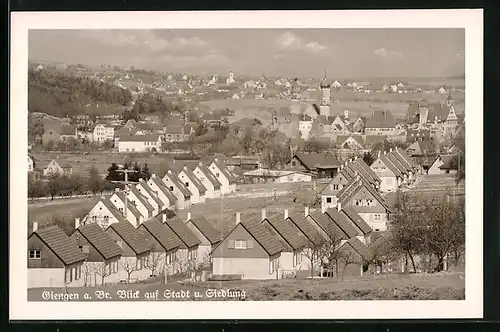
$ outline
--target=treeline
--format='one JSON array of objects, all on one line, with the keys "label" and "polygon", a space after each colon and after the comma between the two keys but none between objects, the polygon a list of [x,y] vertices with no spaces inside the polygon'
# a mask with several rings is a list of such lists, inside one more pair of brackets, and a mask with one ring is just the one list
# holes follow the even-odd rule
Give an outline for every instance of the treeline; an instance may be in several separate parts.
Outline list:
[{"label": "treeline", "polygon": [[66,175],[62,176],[57,174],[49,177],[48,181],[37,179],[30,175],[28,177],[28,197],[32,199],[40,197],[51,197],[52,200],[57,196],[67,196],[87,194],[101,194],[123,187],[123,185],[114,183],[103,179],[96,168],[94,166],[89,170],[88,177],[83,177],[78,174]]},{"label": "treeline", "polygon": [[86,113],[86,104],[99,103],[126,106],[131,102],[132,98],[130,91],[121,88],[112,84],[104,82],[88,77],[80,77],[59,72],[55,72],[43,70],[37,71],[31,69],[28,73],[28,110],[31,112],[39,112],[48,114],[59,117],[64,117],[73,115]]},{"label": "treeline", "polygon": [[165,119],[174,114],[183,114],[189,111],[182,105],[176,105],[170,102],[166,101],[160,96],[155,96],[149,93],[145,93],[138,98],[135,102],[133,106],[130,110],[125,110],[122,117],[124,121],[131,119],[138,121],[141,115],[148,114],[154,114],[158,115],[161,119]]},{"label": "treeline", "polygon": [[125,181],[125,173],[119,170],[123,169],[133,170],[133,172],[129,172],[127,180],[130,182],[137,182],[141,179],[148,180],[151,178],[151,171],[145,162],[142,167],[136,162],[124,162],[123,168],[119,167],[116,163],[112,163],[110,167],[108,168],[106,178],[107,181],[118,181],[122,182]]}]

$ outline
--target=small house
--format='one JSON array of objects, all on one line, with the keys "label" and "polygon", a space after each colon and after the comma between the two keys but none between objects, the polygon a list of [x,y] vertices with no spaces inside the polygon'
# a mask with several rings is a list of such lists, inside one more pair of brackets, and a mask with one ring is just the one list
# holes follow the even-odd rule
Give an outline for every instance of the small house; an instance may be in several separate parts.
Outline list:
[{"label": "small house", "polygon": [[52,226],[38,230],[38,223],[33,221],[33,231],[28,238],[28,288],[34,288],[49,287],[53,288],[72,287],[79,287],[83,286],[83,279],[81,276],[82,265],[85,260],[85,256],[78,248],[77,244],[66,235],[62,229],[57,226]]},{"label": "small house", "polygon": [[[160,199],[159,195],[155,193],[144,179],[141,178],[136,186],[136,188],[148,201],[153,207],[154,208],[153,215],[157,215],[164,207],[165,206],[162,200],[163,199]],[[168,204],[168,199],[167,202]]]},{"label": "small house", "polygon": [[221,189],[222,185],[221,183],[204,164],[200,162],[198,166],[194,169],[193,173],[197,178],[204,186],[206,189],[206,198],[215,198],[220,196]]},{"label": "small house", "polygon": [[223,194],[230,193],[234,193],[236,190],[236,185],[237,181],[235,176],[221,163],[216,158],[208,168],[217,179],[222,185],[221,190]]},{"label": "small house", "polygon": [[456,174],[458,170],[458,161],[456,161],[458,154],[449,154],[447,155],[438,155],[433,162],[429,168],[428,173],[429,175],[446,174]]},{"label": "small house", "polygon": [[191,193],[191,203],[193,204],[200,203],[204,203],[206,200],[206,190],[205,186],[204,186],[187,166],[184,166],[182,170],[178,174],[179,179],[186,187]]},{"label": "small house", "polygon": [[[190,190],[186,187],[184,183],[182,183],[178,176],[169,169],[167,173],[163,177],[162,181],[169,190],[173,193],[176,198],[176,207],[179,209],[187,209],[192,205],[191,199],[192,195]],[[154,174],[153,177],[157,178]]]},{"label": "small house", "polygon": [[158,197],[162,201],[164,208],[172,209],[177,206],[179,206],[177,201],[177,197],[174,195],[173,191],[169,189],[164,181],[159,178],[154,173],[148,181],[144,183],[140,182],[139,185],[143,186],[147,185]]}]

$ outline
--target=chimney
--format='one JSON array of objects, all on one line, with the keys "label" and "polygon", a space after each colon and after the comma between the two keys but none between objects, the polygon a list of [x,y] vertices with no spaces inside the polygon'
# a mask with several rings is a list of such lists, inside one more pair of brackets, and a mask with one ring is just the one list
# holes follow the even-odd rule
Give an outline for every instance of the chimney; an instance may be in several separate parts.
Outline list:
[{"label": "chimney", "polygon": [[357,160],[358,157],[356,156],[355,155],[354,160]]},{"label": "chimney", "polygon": [[340,213],[341,209],[341,202],[338,202],[337,205],[337,209]]},{"label": "chimney", "polygon": [[172,172],[169,168],[168,173],[168,174],[172,174]]},{"label": "chimney", "polygon": [[218,158],[214,158],[214,161],[217,162],[218,162]]},{"label": "chimney", "polygon": [[381,151],[379,149],[378,153],[378,157],[379,159],[381,155]]},{"label": "chimney", "polygon": [[115,188],[115,192],[120,192],[120,188]]},{"label": "chimney", "polygon": [[264,209],[262,209],[261,215],[261,219],[263,222],[266,218],[266,210]]},{"label": "chimney", "polygon": [[166,223],[167,217],[166,213],[163,213],[162,216],[162,222],[165,223]]},{"label": "chimney", "polygon": [[191,212],[187,212],[187,221],[191,220]]},{"label": "chimney", "polygon": [[80,218],[75,218],[75,229],[79,228],[80,226]]},{"label": "chimney", "polygon": [[144,182],[144,179],[143,178],[139,178],[139,182],[142,183]]},{"label": "chimney", "polygon": [[391,146],[390,151],[391,153],[393,150]]},{"label": "chimney", "polygon": [[156,178],[156,174],[152,174],[151,177],[152,178]]},{"label": "chimney", "polygon": [[204,165],[202,164],[204,163],[200,162],[197,164],[201,167]]},{"label": "chimney", "polygon": [[340,169],[341,167],[341,171],[344,167],[344,164],[341,164]]},{"label": "chimney", "polygon": [[241,214],[242,213],[238,212],[236,214],[236,224],[239,224],[241,221]]},{"label": "chimney", "polygon": [[384,155],[386,155],[386,151],[384,151]]},{"label": "chimney", "polygon": [[183,166],[183,170],[187,171],[187,166]]},{"label": "chimney", "polygon": [[144,218],[141,214],[141,216],[139,216],[139,224],[142,224],[144,222]]},{"label": "chimney", "polygon": [[306,218],[309,214],[309,207],[306,206],[304,209],[304,215]]},{"label": "chimney", "polygon": [[33,220],[32,227],[32,232],[36,232],[38,229],[38,222],[34,221]]},{"label": "chimney", "polygon": [[284,209],[284,219],[287,219],[288,217],[288,209]]}]

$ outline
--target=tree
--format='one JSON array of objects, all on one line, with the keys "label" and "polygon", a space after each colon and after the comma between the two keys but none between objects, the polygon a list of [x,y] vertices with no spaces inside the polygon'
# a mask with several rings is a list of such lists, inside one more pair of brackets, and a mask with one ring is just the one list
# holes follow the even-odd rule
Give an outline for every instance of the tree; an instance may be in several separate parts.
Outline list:
[{"label": "tree", "polygon": [[105,278],[111,274],[111,268],[110,264],[113,264],[109,262],[98,262],[94,267],[94,269],[95,273],[101,277],[101,285],[104,285],[105,283]]},{"label": "tree", "polygon": [[136,162],[135,161],[132,168],[134,172],[130,173],[128,176],[128,180],[132,182],[138,182],[141,175],[141,169],[138,163]]},{"label": "tree", "polygon": [[372,153],[368,152],[365,152],[363,156],[363,161],[369,166],[375,161],[375,157],[374,159]]},{"label": "tree", "polygon": [[46,192],[44,183],[40,180],[36,180],[33,176],[28,175],[28,197],[32,199],[39,197],[45,196]]},{"label": "tree", "polygon": [[155,276],[157,271],[161,268],[162,260],[163,256],[162,253],[153,251],[148,258],[146,263],[146,267],[151,271],[151,276]]},{"label": "tree", "polygon": [[50,195],[51,196],[51,200],[53,200],[56,195],[59,194],[62,188],[62,183],[61,178],[57,175],[53,176],[52,175],[47,184],[47,191]]},{"label": "tree", "polygon": [[141,170],[140,174],[140,178],[145,179],[143,180],[148,181],[151,177],[151,171],[148,166],[145,162]]},{"label": "tree", "polygon": [[127,283],[130,283],[130,278],[132,273],[136,271],[138,271],[138,262],[136,257],[124,257],[122,256],[120,260],[120,265],[122,268],[127,274]]},{"label": "tree", "polygon": [[81,274],[83,275],[84,281],[84,287],[90,286],[92,284],[91,279],[92,276],[96,274],[96,269],[95,269],[97,264],[93,262],[88,262],[86,261],[81,267]]},{"label": "tree", "polygon": [[339,228],[332,223],[329,223],[329,228],[324,230],[326,235],[326,239],[323,243],[321,247],[319,248],[318,253],[320,260],[327,269],[331,271],[335,270],[338,278],[339,264],[339,259],[341,252],[337,249],[340,247],[342,239],[343,239],[342,232]]},{"label": "tree", "polygon": [[108,168],[107,173],[106,180],[111,181],[117,181],[121,180],[121,173],[118,172],[119,167],[118,167],[116,163],[112,163],[110,167]]},{"label": "tree", "polygon": [[81,194],[83,191],[84,186],[84,182],[80,175],[78,174],[72,174],[69,178],[69,183],[71,187],[71,191],[72,193]]},{"label": "tree", "polygon": [[54,225],[59,227],[60,228],[69,236],[73,233],[75,229],[74,226],[73,218],[69,218],[56,214],[57,215],[53,215],[49,222],[49,225]]},{"label": "tree", "polygon": [[88,181],[87,185],[89,189],[93,194],[94,195],[99,192],[102,192],[102,190],[104,186],[104,182],[97,169],[95,166],[92,166],[89,171],[89,174]]}]

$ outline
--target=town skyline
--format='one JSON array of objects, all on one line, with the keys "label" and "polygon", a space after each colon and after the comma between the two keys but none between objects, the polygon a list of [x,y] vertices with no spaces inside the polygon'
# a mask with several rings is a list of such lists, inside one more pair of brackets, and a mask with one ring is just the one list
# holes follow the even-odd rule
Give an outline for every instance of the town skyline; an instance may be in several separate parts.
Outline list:
[{"label": "town skyline", "polygon": [[[226,73],[232,71],[237,75],[247,76],[320,77],[327,71],[329,77],[341,79],[352,78],[456,77],[465,74],[465,35],[462,29],[281,29],[203,30],[31,30],[29,36],[29,62],[79,63],[90,66],[114,65],[166,72],[182,72],[194,75],[206,75]],[[298,68],[296,63],[308,63]],[[231,42],[245,39],[245,43]]]}]

